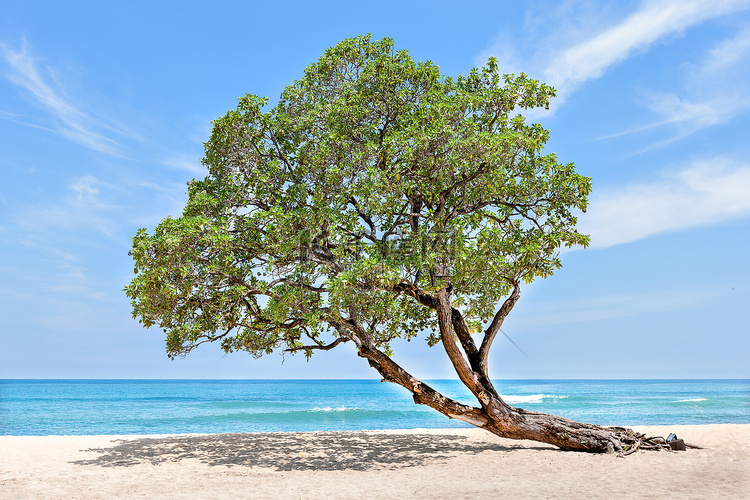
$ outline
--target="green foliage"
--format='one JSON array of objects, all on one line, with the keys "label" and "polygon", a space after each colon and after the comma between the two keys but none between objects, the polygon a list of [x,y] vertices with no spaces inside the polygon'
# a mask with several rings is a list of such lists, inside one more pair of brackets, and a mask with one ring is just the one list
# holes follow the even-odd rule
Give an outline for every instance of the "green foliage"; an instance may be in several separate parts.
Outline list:
[{"label": "green foliage", "polygon": [[589,239],[576,231],[573,209],[585,210],[591,180],[576,174],[573,164],[559,164],[555,155],[542,153],[549,132],[538,124],[528,124],[517,109],[547,107],[555,90],[524,75],[500,75],[495,59],[459,78],[443,77],[434,63],[413,61],[406,51],[396,51],[390,39],[373,41],[367,35],[338,43],[307,69],[303,77],[284,90],[277,105],[267,110],[267,99],[249,95],[239,99],[239,106],[214,122],[203,161],[210,174],[203,180],[189,182],[189,200],[181,217],[162,221],[151,236],[141,228],[132,241],[136,276],[126,288],[135,315],[146,326],[158,325],[166,331],[169,355],[184,355],[201,342],[220,341],[225,351],[244,350],[258,356],[282,347],[293,349],[308,345],[323,345],[323,334],[342,335],[347,322],[357,322],[367,329],[374,345],[385,347],[396,337],[411,338],[423,330],[436,330],[436,313],[415,299],[413,290],[430,295],[443,286],[451,286],[453,301],[477,332],[494,314],[500,302],[520,283],[551,275],[560,265],[559,250],[562,245],[586,245]]}]

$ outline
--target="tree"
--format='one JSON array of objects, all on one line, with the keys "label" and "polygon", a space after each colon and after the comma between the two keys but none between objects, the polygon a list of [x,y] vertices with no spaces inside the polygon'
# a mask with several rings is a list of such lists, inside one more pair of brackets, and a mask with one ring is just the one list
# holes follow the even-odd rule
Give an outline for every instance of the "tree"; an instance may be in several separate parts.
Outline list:
[{"label": "tree", "polygon": [[[528,124],[516,110],[548,106],[555,89],[525,76],[501,75],[496,60],[455,79],[443,76],[432,62],[417,62],[387,39],[376,41],[366,36],[341,41],[306,69],[303,77],[285,89],[277,105],[264,112],[268,100],[250,94],[240,98],[238,107],[214,122],[203,161],[210,174],[203,180],[189,182],[189,199],[181,217],[164,219],[151,235],[141,228],[132,240],[136,276],[125,290],[132,300],[133,314],[147,327],[157,325],[165,331],[167,352],[172,357],[185,355],[200,344],[218,341],[226,352],[246,351],[258,357],[280,349],[308,356],[350,341],[383,379],[410,390],[415,402],[507,438],[538,440],[569,450],[624,452],[643,446],[645,437],[627,429],[599,427],[509,406],[501,398],[489,377],[488,358],[496,334],[519,298],[521,285],[552,274],[560,266],[559,251],[562,246],[587,245],[588,237],[576,231],[574,210],[585,210],[592,182],[550,154],[542,154],[549,132],[538,124]],[[428,331],[427,344],[442,346],[460,378],[477,400],[476,408],[448,398],[416,378],[392,360],[390,343],[397,338],[409,339]]]}]

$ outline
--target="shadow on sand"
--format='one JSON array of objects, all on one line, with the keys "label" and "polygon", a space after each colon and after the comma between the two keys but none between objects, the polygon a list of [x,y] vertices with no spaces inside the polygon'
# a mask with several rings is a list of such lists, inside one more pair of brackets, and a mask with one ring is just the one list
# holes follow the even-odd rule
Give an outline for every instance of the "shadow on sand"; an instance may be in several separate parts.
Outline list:
[{"label": "shadow on sand", "polygon": [[72,462],[79,465],[118,467],[179,461],[185,459],[196,459],[208,465],[257,467],[270,468],[280,471],[303,470],[363,470],[420,466],[430,462],[443,461],[456,454],[476,454],[488,451],[509,451],[515,449],[491,443],[469,441],[465,436],[426,434],[380,434],[356,432],[321,432],[317,433],[275,433],[223,434],[188,436],[172,436],[164,438],[140,438],[132,440],[119,440],[111,447],[87,450],[102,454],[97,458]]}]

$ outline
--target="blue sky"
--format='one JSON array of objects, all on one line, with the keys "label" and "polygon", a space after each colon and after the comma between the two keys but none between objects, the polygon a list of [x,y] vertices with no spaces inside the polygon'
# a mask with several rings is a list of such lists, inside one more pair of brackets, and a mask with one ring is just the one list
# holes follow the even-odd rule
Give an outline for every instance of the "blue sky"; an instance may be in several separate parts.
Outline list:
[{"label": "blue sky", "polygon": [[[217,346],[203,346],[184,360],[167,360],[160,329],[143,330],[133,318],[122,288],[131,278],[130,239],[139,227],[153,228],[161,218],[181,213],[188,179],[206,174],[199,162],[213,120],[235,106],[237,97],[249,92],[274,99],[326,49],[344,38],[371,32],[376,39],[387,35],[416,59],[436,62],[444,74],[456,76],[496,55],[505,72],[523,72],[555,86],[559,94],[550,111],[529,114],[552,131],[547,149],[594,179],[590,210],[578,220],[592,238],[590,249],[565,252],[561,271],[526,288],[504,328],[527,355],[505,340],[497,342],[489,367],[493,378],[750,378],[750,251],[750,1],[510,1],[320,2],[103,2],[4,1],[0,26],[0,378],[372,378],[377,374],[346,345],[312,358],[273,355],[257,360],[242,354],[224,355]],[[416,341],[396,345],[396,359],[419,378],[454,377],[442,350]]]}]

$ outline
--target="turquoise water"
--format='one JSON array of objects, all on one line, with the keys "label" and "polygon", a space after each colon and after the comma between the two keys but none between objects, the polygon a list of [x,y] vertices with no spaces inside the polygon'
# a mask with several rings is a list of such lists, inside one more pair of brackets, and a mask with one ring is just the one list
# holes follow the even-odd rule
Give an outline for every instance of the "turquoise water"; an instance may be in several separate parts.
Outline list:
[{"label": "turquoise water", "polygon": [[[154,434],[389,429],[467,427],[463,423],[448,419],[427,407],[415,405],[406,391],[396,385],[369,380],[0,380],[0,435]],[[532,410],[552,413],[582,421],[604,425],[655,425],[733,423],[750,423],[750,380],[512,380],[494,382],[508,404]],[[435,380],[428,383],[448,396],[473,405],[468,392],[458,381]]]}]

